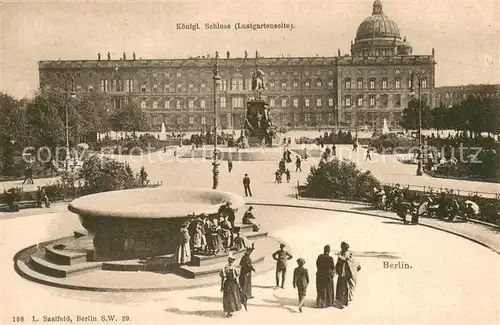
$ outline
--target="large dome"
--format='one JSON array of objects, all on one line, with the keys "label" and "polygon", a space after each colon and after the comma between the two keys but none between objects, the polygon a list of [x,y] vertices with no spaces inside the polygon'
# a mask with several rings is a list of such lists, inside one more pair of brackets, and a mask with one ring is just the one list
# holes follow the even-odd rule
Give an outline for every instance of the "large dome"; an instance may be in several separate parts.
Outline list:
[{"label": "large dome", "polygon": [[373,10],[372,15],[367,18],[362,22],[358,28],[356,36],[356,40],[368,39],[375,38],[389,38],[393,39],[396,38],[400,39],[400,34],[399,29],[395,22],[393,21],[387,16],[383,14],[382,5],[379,0],[375,0],[373,6]]}]

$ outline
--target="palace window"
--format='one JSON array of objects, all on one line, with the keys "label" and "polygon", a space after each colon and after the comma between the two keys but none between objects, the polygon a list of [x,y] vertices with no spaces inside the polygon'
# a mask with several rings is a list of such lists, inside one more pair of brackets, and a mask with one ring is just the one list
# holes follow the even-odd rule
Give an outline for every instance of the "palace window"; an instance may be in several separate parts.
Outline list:
[{"label": "palace window", "polygon": [[286,89],[287,85],[287,83],[286,82],[282,82],[281,84],[281,88],[284,89]]},{"label": "palace window", "polygon": [[331,97],[329,97],[328,100],[328,105],[329,107],[333,107],[334,105],[334,99]]},{"label": "palace window", "polygon": [[319,79],[316,84],[317,89],[318,88],[321,88],[322,87],[322,83]]},{"label": "palace window", "polygon": [[109,88],[108,80],[104,79],[101,79],[100,83],[101,85],[101,92],[108,92],[109,90],[108,86]]},{"label": "palace window", "polygon": [[411,89],[413,85],[413,82],[411,78],[409,78],[408,81],[408,89]]},{"label": "palace window", "polygon": [[329,75],[333,75],[333,70],[329,70]]},{"label": "palace window", "polygon": [[276,99],[272,98],[270,100],[270,105],[271,107],[275,107],[275,100]]},{"label": "palace window", "polygon": [[155,99],[155,101],[153,101],[153,109],[157,109],[158,107],[158,103]]},{"label": "palace window", "polygon": [[144,93],[146,92],[146,87],[147,86],[143,85],[141,87],[141,92]]},{"label": "palace window", "polygon": [[239,77],[235,77],[231,79],[231,90],[243,90],[243,78]]},{"label": "palace window", "polygon": [[146,107],[146,103],[143,99],[141,102],[141,109],[145,109]]},{"label": "palace window", "polygon": [[125,84],[126,90],[126,92],[133,92],[133,80],[131,79],[127,79]]},{"label": "palace window", "polygon": [[396,107],[401,107],[401,95],[397,94],[398,95],[394,95],[395,108]]},{"label": "palace window", "polygon": [[351,79],[349,78],[348,77],[345,81],[345,89],[351,89]]},{"label": "palace window", "polygon": [[387,74],[387,70],[385,69],[383,69],[382,72],[383,75]]},{"label": "palace window", "polygon": [[164,108],[167,109],[170,107],[170,103],[169,100],[165,100],[164,104]]},{"label": "palace window", "polygon": [[401,70],[400,69],[396,69],[395,72],[396,74],[400,74],[401,72]]},{"label": "palace window", "polygon": [[155,83],[153,86],[153,92],[157,92],[158,88],[158,87]]},{"label": "palace window", "polygon": [[421,83],[421,87],[423,88],[427,88],[427,79],[423,79]]},{"label": "palace window", "polygon": [[375,105],[375,96],[370,96],[369,101],[369,103],[370,107],[374,107]]},{"label": "palace window", "polygon": [[305,107],[309,107],[310,105],[310,99],[309,98],[305,98]]},{"label": "palace window", "polygon": [[370,90],[374,90],[375,88],[375,81],[376,83],[375,79],[370,79],[370,81],[369,86]]},{"label": "palace window", "polygon": [[322,120],[322,114],[321,113],[317,113],[316,116],[316,120],[317,122],[321,122]]},{"label": "palace window", "polygon": [[89,78],[92,78],[93,76],[92,72],[89,72],[88,75]]},{"label": "palace window", "polygon": [[293,87],[296,88],[298,87],[298,82],[296,81],[293,82]]},{"label": "palace window", "polygon": [[363,81],[362,79],[358,79],[357,82],[357,89],[362,90],[363,88]]},{"label": "palace window", "polygon": [[82,88],[80,85],[77,85],[76,87],[76,91],[79,92],[81,92]]},{"label": "palace window", "polygon": [[182,105],[181,100],[176,100],[176,108],[180,108],[178,109],[182,108]]},{"label": "palace window", "polygon": [[363,106],[363,97],[361,96],[359,96],[357,100],[357,106],[359,107]]},{"label": "palace window", "polygon": [[293,116],[295,124],[296,123],[300,122],[299,121],[299,114],[294,114]]},{"label": "palace window", "polygon": [[345,106],[347,107],[351,107],[351,96],[346,96],[345,99]]},{"label": "palace window", "polygon": [[182,74],[180,73],[182,72],[177,72],[176,74],[177,78],[180,78]]},{"label": "palace window", "polygon": [[395,82],[395,89],[400,89],[401,87],[401,82],[398,78]]},{"label": "palace window", "polygon": [[305,81],[305,86],[306,88],[310,87],[310,82],[309,81]]},{"label": "palace window", "polygon": [[194,107],[194,102],[191,98],[188,102],[188,107],[189,109],[193,109]]},{"label": "palace window", "polygon": [[232,100],[232,107],[235,108],[242,108],[243,106],[243,97],[233,97]]},{"label": "palace window", "polygon": [[304,74],[304,75],[308,76],[309,75],[309,71],[305,71]]},{"label": "palace window", "polygon": [[203,98],[200,102],[200,106],[201,108],[205,108],[206,106],[206,100],[204,99]]},{"label": "palace window", "polygon": [[333,88],[333,81],[331,80],[329,81],[328,82],[328,86],[329,88]]},{"label": "palace window", "polygon": [[293,105],[294,107],[298,107],[298,102],[299,102],[297,98],[294,98],[293,101]]},{"label": "palace window", "polygon": [[375,70],[370,70],[370,75],[374,75],[375,74]]},{"label": "palace window", "polygon": [[192,89],[194,87],[193,83],[189,83],[188,86],[189,89]]},{"label": "palace window", "polygon": [[205,83],[201,83],[200,87],[203,91],[205,89],[206,85]]},{"label": "palace window", "polygon": [[273,81],[272,80],[269,84],[270,88],[273,89],[275,88],[275,82]]},{"label": "palace window", "polygon": [[201,116],[201,124],[204,125],[206,124],[206,117],[205,116]]},{"label": "palace window", "polygon": [[88,87],[88,91],[89,93],[93,93],[94,91],[94,89],[92,85],[89,85]]},{"label": "palace window", "polygon": [[382,81],[382,89],[385,90],[387,89],[388,83],[388,81],[385,77]]},{"label": "palace window", "polygon": [[387,107],[388,105],[388,95],[384,94],[385,95],[381,95],[382,108],[383,107]]},{"label": "palace window", "polygon": [[164,74],[165,78],[169,78],[169,76],[170,76],[168,72],[165,72]]},{"label": "palace window", "polygon": [[287,107],[287,100],[288,99],[285,98],[281,99],[281,107]]},{"label": "palace window", "polygon": [[188,122],[190,125],[194,124],[194,117],[193,116],[189,116],[188,121]]},{"label": "palace window", "polygon": [[322,99],[321,98],[317,98],[316,101],[316,105],[317,107],[321,107],[322,105]]},{"label": "palace window", "polygon": [[310,115],[311,114],[307,113],[305,114],[304,115],[304,121],[306,122],[310,122]]},{"label": "palace window", "polygon": [[182,84],[181,83],[177,83],[176,86],[176,87],[178,90],[182,88]]},{"label": "palace window", "polygon": [[169,92],[170,90],[170,84],[166,83],[164,86],[164,92]]},{"label": "palace window", "polygon": [[222,108],[226,108],[226,97],[220,97],[220,107]]}]

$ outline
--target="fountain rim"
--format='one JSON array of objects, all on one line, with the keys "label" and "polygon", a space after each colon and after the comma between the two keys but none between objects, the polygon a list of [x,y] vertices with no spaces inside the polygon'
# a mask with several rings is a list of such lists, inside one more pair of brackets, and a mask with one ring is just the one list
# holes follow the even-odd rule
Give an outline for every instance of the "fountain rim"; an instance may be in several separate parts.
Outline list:
[{"label": "fountain rim", "polygon": [[[130,189],[97,193],[84,196],[71,201],[68,206],[68,210],[76,214],[87,217],[127,219],[136,220],[167,219],[180,219],[193,216],[197,216],[203,214],[213,214],[217,213],[221,205],[228,201],[232,203],[233,208],[237,208],[245,205],[245,200],[240,196],[234,193],[223,191],[191,187],[174,187],[162,186],[164,187],[151,188]],[[199,203],[206,204],[202,208],[194,206],[190,208],[187,203],[184,211],[178,211],[174,214],[170,214],[162,210],[149,209],[144,211],[116,211],[116,206],[112,205],[102,206],[97,207],[94,200],[98,196],[100,200],[105,196],[111,197],[122,196],[126,199],[135,192],[144,195],[145,192],[153,192],[156,196],[160,192],[168,193],[172,191],[180,191],[187,193],[202,195],[203,193],[213,195],[219,195],[220,202],[212,204],[201,201],[191,203]],[[166,202],[155,202],[150,206],[159,205]]]}]

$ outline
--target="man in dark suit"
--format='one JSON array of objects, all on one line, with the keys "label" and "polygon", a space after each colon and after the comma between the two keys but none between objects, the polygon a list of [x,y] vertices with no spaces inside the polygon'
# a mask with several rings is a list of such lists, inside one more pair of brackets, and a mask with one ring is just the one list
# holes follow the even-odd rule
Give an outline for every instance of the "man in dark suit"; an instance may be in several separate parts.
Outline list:
[{"label": "man in dark suit", "polygon": [[275,261],[277,261],[276,270],[276,288],[279,288],[279,277],[281,272],[281,288],[284,289],[284,284],[286,276],[287,262],[287,260],[289,260],[293,258],[291,254],[288,253],[285,249],[286,245],[282,243],[280,245],[280,250],[276,251],[272,256]]},{"label": "man in dark suit", "polygon": [[245,196],[249,196],[252,197],[252,193],[250,187],[250,179],[248,175],[249,174],[245,174],[244,178],[243,179],[243,183],[245,192]]}]

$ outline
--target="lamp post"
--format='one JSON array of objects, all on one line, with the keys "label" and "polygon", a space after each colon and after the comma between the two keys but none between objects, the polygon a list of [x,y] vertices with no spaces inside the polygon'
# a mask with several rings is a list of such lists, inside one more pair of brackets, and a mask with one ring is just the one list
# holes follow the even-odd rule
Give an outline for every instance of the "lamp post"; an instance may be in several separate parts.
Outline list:
[{"label": "lamp post", "polygon": [[414,94],[414,80],[416,77],[417,81],[418,91],[418,142],[419,146],[417,158],[418,159],[417,164],[417,168],[416,175],[421,177],[423,173],[422,168],[423,151],[422,144],[422,134],[421,136],[422,131],[421,110],[422,110],[421,105],[421,81],[422,77],[417,73],[413,72],[411,74],[411,87],[410,91]]},{"label": "lamp post", "polygon": [[65,91],[66,95],[65,120],[65,130],[66,144],[66,148],[65,167],[67,172],[69,169],[70,150],[69,139],[69,110],[68,81],[72,80],[71,81],[71,93],[70,98],[72,99],[76,98],[76,94],[74,90],[74,78],[72,77],[66,81],[66,87]]},{"label": "lamp post", "polygon": [[220,164],[218,160],[217,139],[217,118],[218,112],[217,107],[218,101],[219,87],[221,80],[218,69],[218,50],[215,54],[214,73],[213,79],[214,83],[214,114],[213,118],[214,124],[214,142],[213,161],[212,166],[213,164],[213,190],[217,189],[219,178],[219,166]]}]

